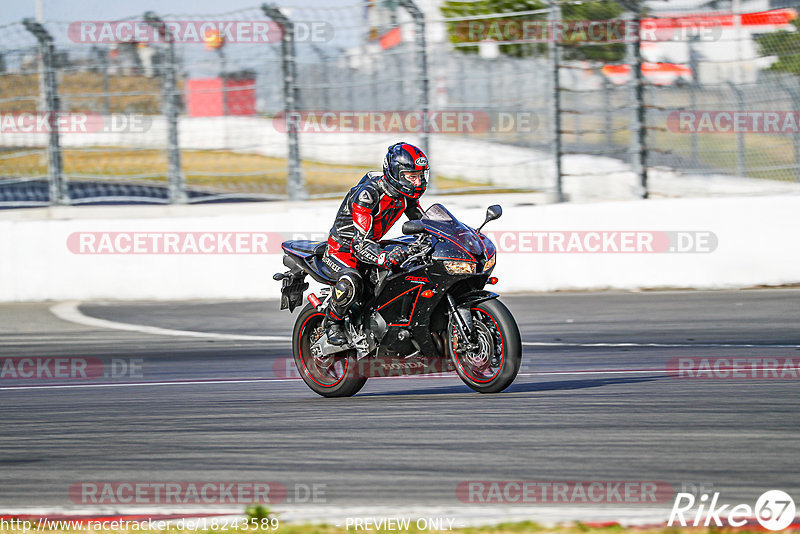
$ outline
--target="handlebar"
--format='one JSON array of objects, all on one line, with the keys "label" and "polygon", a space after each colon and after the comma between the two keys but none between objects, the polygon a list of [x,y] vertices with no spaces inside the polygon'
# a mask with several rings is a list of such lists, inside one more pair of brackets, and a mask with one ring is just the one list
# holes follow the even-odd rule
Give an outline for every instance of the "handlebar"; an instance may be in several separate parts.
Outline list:
[{"label": "handlebar", "polygon": [[415,242],[409,245],[407,249],[410,255],[404,260],[400,266],[400,268],[405,268],[408,263],[418,258],[426,256],[433,248],[433,246],[430,242],[430,237],[426,234],[419,234],[417,237]]}]

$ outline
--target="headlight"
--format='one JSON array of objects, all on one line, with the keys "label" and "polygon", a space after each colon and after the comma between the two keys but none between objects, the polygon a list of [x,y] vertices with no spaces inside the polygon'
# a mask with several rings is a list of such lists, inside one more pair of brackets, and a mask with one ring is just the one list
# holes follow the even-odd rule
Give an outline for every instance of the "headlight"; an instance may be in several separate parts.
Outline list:
[{"label": "headlight", "polygon": [[483,272],[487,272],[494,267],[496,260],[496,255],[495,253],[484,265]]},{"label": "headlight", "polygon": [[449,274],[474,274],[476,271],[476,263],[472,262],[458,261],[443,261],[444,265],[446,269]]}]

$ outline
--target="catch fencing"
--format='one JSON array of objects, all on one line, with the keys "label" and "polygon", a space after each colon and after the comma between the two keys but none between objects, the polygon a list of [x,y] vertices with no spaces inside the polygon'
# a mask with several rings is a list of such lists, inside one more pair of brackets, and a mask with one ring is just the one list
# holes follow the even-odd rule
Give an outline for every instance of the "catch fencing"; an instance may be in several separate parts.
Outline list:
[{"label": "catch fencing", "polygon": [[268,4],[222,14],[144,14],[117,21],[23,22],[0,26],[0,207],[60,204],[152,202],[173,203],[341,196],[365,171],[378,169],[387,146],[402,139],[426,149],[432,164],[432,189],[441,192],[486,191],[540,191],[562,201],[582,192],[620,190],[641,198],[653,193],[651,177],[668,178],[677,195],[690,180],[738,179],[755,191],[775,182],[800,182],[800,74],[797,14],[789,8],[760,13],[643,12],[637,2],[524,2],[508,13],[487,12],[484,3],[444,1],[423,12],[410,0],[323,7],[282,7]]}]

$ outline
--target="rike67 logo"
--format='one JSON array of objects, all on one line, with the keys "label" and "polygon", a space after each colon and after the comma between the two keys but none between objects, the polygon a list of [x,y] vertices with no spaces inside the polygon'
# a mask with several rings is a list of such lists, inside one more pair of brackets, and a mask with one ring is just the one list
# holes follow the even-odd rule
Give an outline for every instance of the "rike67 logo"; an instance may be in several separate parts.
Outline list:
[{"label": "rike67 logo", "polygon": [[796,509],[792,497],[782,490],[770,490],[763,493],[757,500],[754,508],[747,504],[729,505],[718,505],[720,492],[715,492],[709,503],[709,495],[704,493],[697,499],[692,493],[677,493],[667,526],[672,526],[676,523],[682,527],[693,526],[710,526],[723,527],[726,520],[730,527],[740,527],[746,525],[750,519],[755,518],[763,528],[774,531],[786,529],[794,521]]}]

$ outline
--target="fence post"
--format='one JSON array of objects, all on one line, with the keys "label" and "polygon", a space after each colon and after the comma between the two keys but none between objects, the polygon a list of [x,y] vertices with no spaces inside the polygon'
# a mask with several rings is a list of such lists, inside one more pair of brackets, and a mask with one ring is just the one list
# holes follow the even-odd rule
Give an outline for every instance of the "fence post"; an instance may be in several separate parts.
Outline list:
[{"label": "fence post", "polygon": [[[325,86],[322,90],[322,109],[326,111],[330,111],[330,90],[331,78],[329,72],[329,63],[332,61],[330,57],[323,49],[312,43],[311,48],[322,62],[322,76]],[[318,84],[321,88],[324,84]]]},{"label": "fence post", "polygon": [[99,48],[102,57],[101,64],[102,71],[103,107],[103,111],[105,115],[110,115],[111,111],[110,98],[109,67],[108,49],[104,48]]},{"label": "fence post", "polygon": [[[423,130],[421,134],[421,148],[430,159],[429,118],[429,82],[426,39],[425,34],[426,26],[423,12],[416,5],[413,0],[398,0],[398,4],[405,9],[411,16],[414,21],[415,27],[415,41],[418,57],[418,62],[420,70],[420,102],[422,107],[423,121]],[[428,188],[429,186],[429,191],[436,193],[437,189],[434,178],[434,172],[430,171]]]},{"label": "fence post", "polygon": [[281,44],[281,51],[285,118],[287,130],[288,156],[288,169],[287,192],[290,200],[301,200],[309,197],[305,190],[300,161],[299,144],[297,126],[297,122],[294,118],[297,108],[298,96],[294,42],[294,24],[280,9],[276,4],[262,4],[261,8],[265,15],[281,26],[283,33]]},{"label": "fence post", "polygon": [[181,154],[179,145],[178,126],[179,102],[180,95],[177,89],[176,72],[176,61],[174,47],[174,39],[163,22],[152,12],[147,12],[144,16],[145,20],[162,35],[166,44],[167,55],[163,72],[162,92],[163,96],[163,111],[167,121],[168,147],[167,146],[168,164],[169,196],[170,203],[184,203],[188,200],[185,188],[185,180],[182,169]]},{"label": "fence post", "polygon": [[603,81],[603,95],[604,117],[605,143],[609,149],[613,144],[613,132],[612,117],[611,84],[607,78],[601,71],[600,75]]},{"label": "fence post", "polygon": [[[690,135],[692,161],[695,169],[699,169],[700,164],[699,159],[699,141],[696,129],[693,130]],[[696,96],[697,88],[697,81],[693,80],[691,84],[689,84],[690,98],[690,105],[692,113],[696,113],[697,109],[697,100]]]},{"label": "fence post", "polygon": [[372,106],[371,109],[375,111],[379,110],[381,106],[380,106],[378,98],[378,88],[380,77],[378,74],[378,62],[373,54],[369,61],[370,77],[370,88],[371,102]]},{"label": "fence post", "polygon": [[[795,167],[795,182],[800,183],[800,132],[796,131],[793,134],[793,147]],[[794,109],[800,109],[798,106],[800,106],[800,97],[796,91],[794,94]]]},{"label": "fence post", "polygon": [[220,74],[222,85],[223,109],[223,116],[227,117],[229,114],[229,92],[227,83],[228,79],[227,72],[227,60],[223,45],[216,49],[220,62]]},{"label": "fence post", "polygon": [[632,83],[633,100],[635,104],[632,115],[633,131],[633,141],[630,152],[632,168],[639,181],[638,194],[644,199],[648,198],[647,140],[646,111],[644,93],[644,81],[642,71],[641,38],[642,9],[641,2],[636,2],[636,12],[628,14],[627,18],[630,22],[636,34],[635,40],[629,40],[627,44],[628,61],[631,66],[633,85]]},{"label": "fence post", "polygon": [[[800,183],[800,133],[796,130],[793,134],[793,149],[795,168],[795,181]],[[791,96],[793,103],[792,109],[796,110],[800,109],[800,91],[795,88],[793,89],[787,89],[787,90]]]},{"label": "fence post", "polygon": [[[736,133],[737,137],[737,175],[741,177],[746,177],[746,172],[745,147],[744,134],[743,130]],[[744,111],[744,97],[740,89],[730,81],[727,83],[736,95],[737,101],[737,111]]]},{"label": "fence post", "polygon": [[27,17],[23,22],[24,28],[35,36],[39,43],[41,58],[39,75],[43,83],[45,105],[49,131],[47,152],[48,160],[49,194],[51,205],[69,204],[68,187],[63,172],[63,166],[58,123],[58,115],[60,111],[60,102],[54,62],[54,49],[53,38],[41,24]]},{"label": "fence post", "polygon": [[560,68],[560,49],[556,38],[559,33],[554,27],[561,22],[561,10],[558,0],[549,0],[550,8],[548,16],[550,29],[548,44],[552,87],[551,98],[553,102],[551,115],[552,121],[553,153],[555,168],[557,202],[565,202],[563,188],[561,121],[561,97],[559,76]]}]

